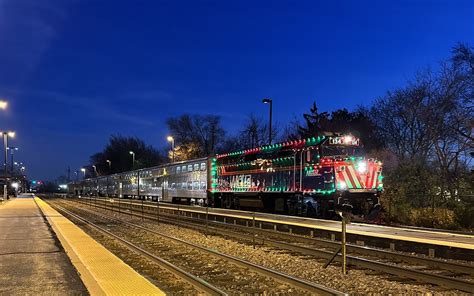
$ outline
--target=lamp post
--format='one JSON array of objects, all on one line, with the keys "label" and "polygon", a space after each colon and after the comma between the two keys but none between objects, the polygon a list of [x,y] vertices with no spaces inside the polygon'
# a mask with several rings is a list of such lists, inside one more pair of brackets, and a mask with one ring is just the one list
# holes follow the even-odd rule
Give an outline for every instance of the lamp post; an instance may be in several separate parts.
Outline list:
[{"label": "lamp post", "polygon": [[132,171],[135,163],[135,152],[133,151],[129,151],[129,154],[133,155],[132,156]]},{"label": "lamp post", "polygon": [[97,167],[94,165],[91,166],[94,168],[95,176],[97,177],[98,176]]},{"label": "lamp post", "polygon": [[107,159],[106,161],[108,164],[109,169],[109,173],[111,173],[111,161]]},{"label": "lamp post", "polygon": [[77,171],[74,172],[76,176],[76,181],[78,181],[79,176],[79,172]]},{"label": "lamp post", "polygon": [[16,151],[20,148],[16,147],[13,147],[11,146],[6,148],[9,150],[10,150],[11,158],[11,176],[13,176],[14,172],[14,151]]},{"label": "lamp post", "polygon": [[265,97],[262,101],[262,103],[267,104],[269,104],[269,145],[273,144],[272,143],[272,99],[266,98]]},{"label": "lamp post", "polygon": [[168,136],[167,138],[168,142],[170,142],[172,146],[172,161],[174,164],[175,160],[175,141],[173,137],[172,136]]},{"label": "lamp post", "polygon": [[83,179],[85,179],[86,169],[84,168],[79,169],[83,172]]},{"label": "lamp post", "polygon": [[4,151],[4,177],[6,182],[7,176],[7,157],[8,141],[8,137],[14,138],[15,136],[15,132],[9,131],[8,132],[4,131],[5,132],[2,132],[3,137]]}]

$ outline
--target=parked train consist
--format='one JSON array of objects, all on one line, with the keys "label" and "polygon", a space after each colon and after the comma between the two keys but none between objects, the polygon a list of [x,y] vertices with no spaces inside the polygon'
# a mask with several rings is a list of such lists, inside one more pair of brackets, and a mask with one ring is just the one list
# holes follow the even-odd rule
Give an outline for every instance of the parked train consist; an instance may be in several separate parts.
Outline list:
[{"label": "parked train consist", "polygon": [[77,195],[87,195],[110,196],[121,198],[143,198],[175,203],[196,204],[200,205],[207,204],[214,207],[253,210],[326,218],[332,218],[336,215],[335,210],[336,205],[348,204],[352,206],[354,215],[367,216],[378,203],[378,199],[383,187],[382,163],[374,159],[368,159],[359,155],[360,147],[360,140],[350,135],[326,135],[217,155],[211,157],[173,163],[160,166],[79,181],[69,184],[69,193]]}]

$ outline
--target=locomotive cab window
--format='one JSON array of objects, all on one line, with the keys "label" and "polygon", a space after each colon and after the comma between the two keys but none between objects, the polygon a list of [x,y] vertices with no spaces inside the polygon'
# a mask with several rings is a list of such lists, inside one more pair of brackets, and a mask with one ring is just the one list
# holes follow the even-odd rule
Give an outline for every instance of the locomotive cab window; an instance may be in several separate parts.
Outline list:
[{"label": "locomotive cab window", "polygon": [[197,163],[195,164],[194,165],[194,171],[199,171],[199,164]]},{"label": "locomotive cab window", "polygon": [[203,161],[200,165],[200,167],[201,171],[205,171],[206,169],[206,163],[204,162]]}]

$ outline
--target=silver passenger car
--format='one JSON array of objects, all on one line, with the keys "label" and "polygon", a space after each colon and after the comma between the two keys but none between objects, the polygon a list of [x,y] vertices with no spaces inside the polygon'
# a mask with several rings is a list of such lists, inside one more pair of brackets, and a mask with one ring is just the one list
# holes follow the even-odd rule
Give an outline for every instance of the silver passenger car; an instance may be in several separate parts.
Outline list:
[{"label": "silver passenger car", "polygon": [[92,195],[107,196],[121,198],[140,198],[164,201],[167,202],[191,204],[204,204],[207,197],[208,181],[209,181],[208,170],[208,158],[201,158],[192,160],[179,162],[148,168],[95,178],[74,182],[69,184],[69,193],[77,195]]}]

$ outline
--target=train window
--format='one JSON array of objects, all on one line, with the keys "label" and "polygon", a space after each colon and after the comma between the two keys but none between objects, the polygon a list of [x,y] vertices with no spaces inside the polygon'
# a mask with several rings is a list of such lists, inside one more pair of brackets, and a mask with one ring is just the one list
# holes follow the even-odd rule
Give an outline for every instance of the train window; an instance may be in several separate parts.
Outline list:
[{"label": "train window", "polygon": [[205,171],[206,169],[206,163],[204,162],[203,161],[200,165],[200,167],[201,171]]},{"label": "train window", "polygon": [[179,167],[176,167],[176,174],[179,174],[181,171],[181,167],[177,166]]},{"label": "train window", "polygon": [[193,188],[191,189],[195,190],[199,190],[199,182],[198,181],[194,181],[193,184]]},{"label": "train window", "polygon": [[199,171],[199,164],[197,163],[195,164],[194,165],[194,171]]},{"label": "train window", "polygon": [[181,172],[184,173],[186,172],[186,167],[184,164],[181,168]]},{"label": "train window", "polygon": [[193,186],[193,183],[190,181],[188,181],[187,186],[187,190],[192,190]]},{"label": "train window", "polygon": [[187,183],[185,182],[183,182],[181,186],[182,187],[180,188],[185,190],[187,187]]},{"label": "train window", "polygon": [[202,190],[206,190],[206,182],[203,181],[199,184],[201,184],[200,189]]},{"label": "train window", "polygon": [[175,189],[176,187],[176,183],[172,183],[171,185],[171,189]]},{"label": "train window", "polygon": [[188,172],[192,172],[193,165],[192,167],[192,165],[188,165],[187,170]]}]

